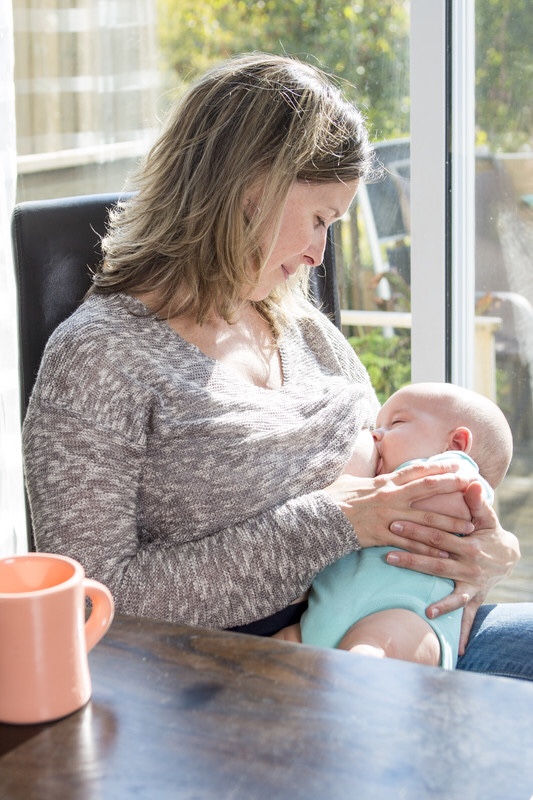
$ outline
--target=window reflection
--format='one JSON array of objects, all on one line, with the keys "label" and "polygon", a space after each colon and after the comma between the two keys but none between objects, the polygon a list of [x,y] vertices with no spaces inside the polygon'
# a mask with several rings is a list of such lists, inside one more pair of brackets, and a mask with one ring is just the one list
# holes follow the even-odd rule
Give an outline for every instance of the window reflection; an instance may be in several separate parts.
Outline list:
[{"label": "window reflection", "polygon": [[528,32],[531,8],[527,0],[502,0],[497,4],[484,0],[477,0],[476,7],[476,305],[478,314],[497,316],[501,322],[494,334],[497,400],[510,422],[514,437],[514,456],[508,476],[498,493],[499,513],[503,525],[517,534],[521,542],[522,559],[510,580],[495,587],[491,600],[533,600],[533,536],[531,532],[533,459],[533,422],[532,399],[533,373],[533,274],[531,256],[533,249],[533,120],[528,90],[533,63]]}]

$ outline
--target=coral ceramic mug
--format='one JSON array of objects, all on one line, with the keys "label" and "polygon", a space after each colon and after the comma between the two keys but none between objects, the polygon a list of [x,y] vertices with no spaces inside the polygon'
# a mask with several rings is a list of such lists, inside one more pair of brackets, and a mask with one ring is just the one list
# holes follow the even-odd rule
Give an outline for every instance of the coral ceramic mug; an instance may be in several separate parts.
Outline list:
[{"label": "coral ceramic mug", "polygon": [[[0,559],[0,722],[23,724],[40,723],[60,718],[77,710],[87,703],[92,692],[87,654],[103,636],[111,624],[114,612],[113,599],[108,589],[100,583],[86,578],[82,566],[71,558],[47,553],[29,553]],[[86,622],[86,595],[92,601],[92,610]]]}]

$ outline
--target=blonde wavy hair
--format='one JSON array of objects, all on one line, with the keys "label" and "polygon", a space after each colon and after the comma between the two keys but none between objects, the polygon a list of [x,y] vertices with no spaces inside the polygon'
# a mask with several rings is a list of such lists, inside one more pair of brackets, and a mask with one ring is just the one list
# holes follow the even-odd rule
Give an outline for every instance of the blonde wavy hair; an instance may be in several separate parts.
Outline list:
[{"label": "blonde wavy hair", "polygon": [[[366,180],[373,170],[373,155],[362,115],[321,70],[293,58],[258,53],[239,56],[209,71],[186,92],[169,114],[160,136],[141,165],[135,181],[136,194],[120,203],[113,212],[103,244],[104,260],[94,277],[92,292],[110,294],[116,292],[154,292],[157,299],[156,313],[163,311],[166,317],[192,313],[200,324],[213,312],[230,322],[245,293],[252,289],[268,256],[259,245],[267,233],[278,230],[287,194],[295,181],[322,182]],[[297,278],[274,290],[265,300],[255,304],[277,330],[300,289],[304,291],[308,278],[303,267]],[[260,186],[260,206],[251,213],[246,207],[252,188]]]}]

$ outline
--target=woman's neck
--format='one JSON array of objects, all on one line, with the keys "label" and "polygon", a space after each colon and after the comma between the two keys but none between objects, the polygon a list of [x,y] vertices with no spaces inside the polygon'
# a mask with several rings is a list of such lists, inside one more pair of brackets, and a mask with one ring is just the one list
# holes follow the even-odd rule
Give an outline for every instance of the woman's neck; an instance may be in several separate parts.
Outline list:
[{"label": "woman's neck", "polygon": [[[283,382],[281,362],[273,331],[270,325],[251,303],[243,303],[231,324],[213,312],[201,325],[194,315],[189,313],[169,318],[165,321],[181,338],[196,346],[207,356],[229,367],[245,381],[266,389],[279,389]],[[140,293],[135,296],[151,310],[157,310],[158,306],[153,293]],[[159,315],[164,318],[164,311],[158,311]]]}]

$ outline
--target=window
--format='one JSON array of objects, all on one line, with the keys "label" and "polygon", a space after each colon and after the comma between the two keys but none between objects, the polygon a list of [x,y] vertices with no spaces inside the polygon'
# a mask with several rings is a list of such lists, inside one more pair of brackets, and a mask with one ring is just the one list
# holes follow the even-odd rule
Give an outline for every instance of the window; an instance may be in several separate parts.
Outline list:
[{"label": "window", "polygon": [[[533,538],[531,531],[533,460],[533,423],[532,400],[533,370],[533,272],[532,267],[533,237],[533,110],[528,99],[528,89],[533,61],[527,30],[531,15],[531,7],[527,0],[502,0],[497,3],[486,0],[477,0],[475,7],[476,18],[475,101],[475,169],[474,180],[475,202],[475,305],[477,315],[494,319],[493,335],[496,396],[512,427],[514,438],[514,454],[511,467],[498,495],[500,520],[504,526],[516,533],[521,543],[522,557],[510,581],[500,584],[493,593],[497,599],[532,600],[533,554]],[[476,361],[481,357],[479,345],[475,352]]]},{"label": "window", "polygon": [[109,0],[103,3],[85,0],[34,2],[14,0],[15,71],[18,169],[17,197],[18,201],[89,193],[120,190],[129,171],[137,159],[146,149],[157,127],[157,102],[160,92],[161,77],[157,67],[156,10],[152,0]]},{"label": "window", "polygon": [[[527,523],[533,462],[532,364],[533,354],[533,288],[529,258],[533,228],[533,137],[531,111],[524,93],[533,64],[527,39],[529,0],[432,0],[353,0],[306,0],[241,3],[204,0],[13,0],[17,134],[17,201],[120,190],[152,140],[169,99],[193,76],[230,53],[256,49],[300,55],[327,67],[344,81],[346,90],[366,114],[379,157],[386,167],[386,180],[361,189],[356,207],[337,227],[336,236],[344,331],[361,355],[382,398],[408,380],[454,380],[494,397],[509,418],[515,435],[515,457],[508,477],[497,495],[501,523],[520,536],[524,558],[510,581],[497,587],[495,598],[532,599],[533,547]],[[14,527],[21,541],[23,527],[11,497],[21,509],[18,452],[15,347],[11,320],[8,349],[3,348],[0,423],[8,442],[0,507],[7,538],[0,546],[12,550]]]}]

